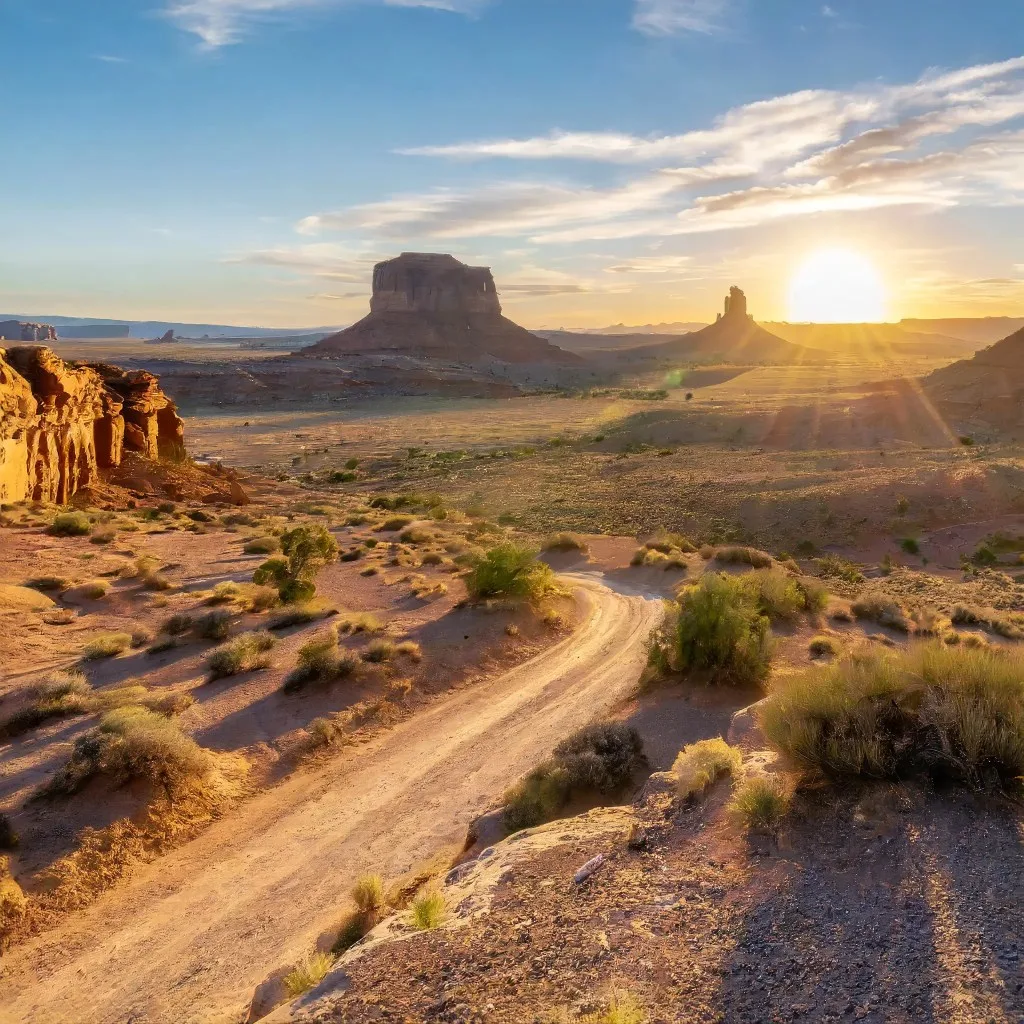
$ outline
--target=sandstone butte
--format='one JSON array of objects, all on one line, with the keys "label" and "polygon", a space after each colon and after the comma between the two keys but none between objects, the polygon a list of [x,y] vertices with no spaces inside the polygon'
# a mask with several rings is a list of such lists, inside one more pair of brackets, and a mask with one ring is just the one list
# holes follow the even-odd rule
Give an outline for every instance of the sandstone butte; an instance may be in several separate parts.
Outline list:
[{"label": "sandstone butte", "polygon": [[172,401],[163,393],[155,376],[142,370],[126,371],[111,365],[66,362],[46,347],[20,346],[0,350],[0,501],[30,500],[65,503],[79,490],[100,480],[102,471],[119,467],[125,452],[137,452],[150,459],[183,451],[183,424]]},{"label": "sandstone butte", "polygon": [[555,346],[503,316],[496,285],[490,268],[468,266],[448,254],[405,252],[396,258],[376,264],[373,275],[370,313],[354,325],[301,351],[302,356],[317,358],[337,358],[349,355],[398,354],[468,363],[492,359],[515,364],[544,363],[574,365],[583,362],[580,357]]}]

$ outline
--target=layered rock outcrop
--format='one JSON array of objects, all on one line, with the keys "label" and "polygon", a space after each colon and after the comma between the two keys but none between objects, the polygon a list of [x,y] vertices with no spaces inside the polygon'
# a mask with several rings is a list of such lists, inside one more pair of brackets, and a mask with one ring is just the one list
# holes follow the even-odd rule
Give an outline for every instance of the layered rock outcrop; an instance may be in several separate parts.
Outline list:
[{"label": "layered rock outcrop", "polygon": [[183,451],[183,424],[172,401],[161,391],[157,378],[144,371],[125,371],[109,365],[65,362],[46,347],[16,347],[0,351],[0,501],[33,500],[64,503],[78,491],[100,479],[101,471],[119,466],[125,451],[135,451],[151,459]]},{"label": "layered rock outcrop", "polygon": [[376,264],[369,315],[354,325],[296,354],[316,358],[392,353],[463,363],[477,363],[491,359],[520,364],[533,363],[577,364],[581,357],[563,350],[528,331],[503,316],[494,279],[489,268],[467,266],[448,254],[404,253],[397,258]]},{"label": "layered rock outcrop", "polygon": [[11,342],[43,342],[56,340],[57,336],[56,330],[52,325],[40,323],[24,322],[13,320],[0,321],[0,340]]}]

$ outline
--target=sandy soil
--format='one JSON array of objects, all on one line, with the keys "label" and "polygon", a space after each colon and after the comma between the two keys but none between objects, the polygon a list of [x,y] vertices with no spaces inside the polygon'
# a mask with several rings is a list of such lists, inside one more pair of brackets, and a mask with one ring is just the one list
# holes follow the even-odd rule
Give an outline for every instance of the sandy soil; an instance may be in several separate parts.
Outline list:
[{"label": "sandy soil", "polygon": [[3,962],[4,1022],[107,1024],[129,1020],[151,1024],[235,1019],[255,987],[272,970],[300,958],[324,930],[337,922],[350,886],[359,873],[372,869],[394,878],[465,834],[466,827],[507,785],[539,761],[562,736],[605,711],[633,687],[646,656],[645,639],[661,614],[660,605],[618,584],[613,591],[595,574],[574,576],[589,613],[583,629],[527,663],[491,681],[454,694],[352,754],[342,771],[338,761],[317,774],[302,773],[257,797],[189,845],[138,872],[130,883],[108,894],[66,926],[9,954]]}]

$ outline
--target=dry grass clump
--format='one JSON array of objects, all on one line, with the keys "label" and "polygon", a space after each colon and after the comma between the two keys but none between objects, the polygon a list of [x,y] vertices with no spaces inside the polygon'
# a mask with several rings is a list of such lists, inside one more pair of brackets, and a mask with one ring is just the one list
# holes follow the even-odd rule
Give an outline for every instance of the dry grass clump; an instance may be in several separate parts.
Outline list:
[{"label": "dry grass clump", "polygon": [[83,536],[89,534],[92,528],[92,524],[89,517],[84,512],[75,511],[59,513],[54,518],[47,532],[54,536]]},{"label": "dry grass clump", "polygon": [[403,530],[409,526],[414,522],[414,517],[405,515],[401,515],[388,518],[374,528],[378,532],[395,532]]},{"label": "dry grass clump", "polygon": [[294,999],[313,988],[321,982],[333,966],[333,959],[330,955],[315,951],[311,956],[294,968],[284,979],[284,985],[289,997]]},{"label": "dry grass clump", "polygon": [[849,560],[837,555],[830,554],[813,560],[820,575],[837,579],[852,584],[862,583],[864,578],[857,565]]},{"label": "dry grass clump", "polygon": [[228,636],[233,616],[228,611],[213,611],[202,616],[196,623],[195,629],[201,638],[216,641],[224,641]]},{"label": "dry grass clump", "polygon": [[111,711],[103,716],[98,726],[79,738],[68,761],[44,787],[44,794],[50,796],[75,794],[92,778],[102,774],[118,785],[134,780],[147,781],[170,797],[186,786],[202,779],[210,769],[209,755],[189,737],[185,736],[174,722],[141,706],[127,706]]},{"label": "dry grass clump", "polygon": [[374,614],[367,612],[354,612],[352,613],[342,613],[338,622],[338,631],[342,634],[357,634],[362,633],[373,634],[384,630],[384,625]]},{"label": "dry grass clump", "polygon": [[429,543],[435,539],[433,534],[429,531],[421,527],[411,527],[404,530],[399,537],[400,541],[406,544],[415,545]]},{"label": "dry grass clump", "polygon": [[30,702],[28,706],[10,716],[0,724],[0,737],[14,737],[37,727],[48,720],[86,713],[90,708],[92,688],[82,673],[75,670],[54,670],[46,674],[28,689]]},{"label": "dry grass clump", "polygon": [[383,663],[391,661],[394,657],[397,651],[396,645],[392,642],[385,639],[378,639],[371,642],[362,654],[363,660],[372,663]]},{"label": "dry grass clump", "polygon": [[312,638],[298,649],[296,668],[289,674],[284,683],[284,688],[288,693],[300,690],[310,683],[327,683],[350,676],[357,671],[359,662],[355,656],[349,652],[339,650],[337,632],[329,630]]},{"label": "dry grass clump", "polygon": [[108,588],[107,584],[101,581],[92,581],[82,585],[78,590],[79,595],[84,598],[90,600],[99,600],[105,597],[108,592]]},{"label": "dry grass clump", "polygon": [[11,875],[8,858],[0,855],[0,952],[6,947],[11,936],[21,923],[28,909],[28,899],[20,886]]},{"label": "dry grass clump", "polygon": [[761,612],[754,590],[742,578],[709,572],[695,585],[683,588],[668,624],[652,647],[652,662],[658,669],[708,671],[714,680],[739,685],[758,683],[768,676],[772,646],[768,617]]},{"label": "dry grass clump", "polygon": [[684,800],[699,796],[712,783],[725,774],[738,775],[742,765],[742,754],[739,749],[730,745],[721,736],[686,745],[676,758],[672,768],[677,778],[677,793]]},{"label": "dry grass clump", "polygon": [[784,778],[777,775],[754,775],[746,778],[739,783],[728,806],[728,814],[745,829],[762,830],[775,830],[787,814],[792,802],[792,785]]},{"label": "dry grass clump", "polygon": [[280,541],[277,537],[271,536],[261,536],[250,539],[243,546],[243,552],[247,554],[274,554],[280,551],[281,545]]},{"label": "dry grass clump", "polygon": [[207,662],[212,680],[265,668],[269,666],[271,662],[268,652],[274,647],[277,641],[273,635],[266,631],[260,630],[241,634],[213,652]]},{"label": "dry grass clump", "polygon": [[448,585],[442,581],[431,581],[421,576],[413,577],[411,589],[413,596],[419,600],[428,601],[442,597],[448,593]]},{"label": "dry grass clump", "polygon": [[714,556],[714,560],[722,564],[744,564],[759,569],[770,567],[773,562],[772,555],[755,548],[744,546],[726,546],[716,549]]},{"label": "dry grass clump", "polygon": [[304,625],[321,620],[335,614],[336,610],[333,606],[320,602],[314,601],[292,605],[274,614],[267,622],[267,628],[271,630],[281,630],[298,625]]},{"label": "dry grass clump", "polygon": [[194,616],[189,613],[176,613],[168,618],[162,623],[160,628],[161,632],[173,637],[182,635],[188,632],[192,629],[195,622]]},{"label": "dry grass clump", "polygon": [[121,575],[126,578],[136,578],[145,589],[156,591],[165,591],[171,588],[171,582],[156,568],[160,565],[160,561],[152,556],[141,556],[135,560],[134,566],[130,566],[123,569]]},{"label": "dry grass clump", "polygon": [[798,766],[831,777],[897,779],[920,774],[977,787],[989,785],[1018,790],[1024,777],[1024,651],[951,646],[929,641],[905,651],[873,650],[779,681],[761,711],[761,722],[768,740]]},{"label": "dry grass clump", "polygon": [[834,638],[824,635],[820,635],[813,638],[808,645],[808,651],[811,657],[817,658],[828,657],[835,657],[839,652],[839,647]]},{"label": "dry grass clump", "polygon": [[413,899],[411,907],[411,922],[418,930],[432,930],[441,926],[446,918],[448,910],[445,898],[437,888],[428,888]]},{"label": "dry grass clump", "polygon": [[576,791],[610,793],[627,783],[643,762],[642,742],[637,731],[621,723],[609,723],[589,726],[579,730],[556,747],[551,758],[540,765],[504,794],[504,823],[509,832],[536,826],[555,817]]},{"label": "dry grass clump", "polygon": [[128,633],[109,633],[96,636],[82,648],[82,658],[86,660],[98,660],[113,657],[121,654],[130,649],[132,645],[132,635]]},{"label": "dry grass clump", "polygon": [[510,542],[494,546],[483,555],[473,559],[470,571],[466,577],[466,586],[471,600],[478,601],[496,597],[504,597],[535,602],[560,591],[554,572],[549,566],[538,560],[534,549]]},{"label": "dry grass clump", "polygon": [[907,633],[911,632],[913,624],[905,609],[896,601],[880,593],[869,593],[852,602],[851,609],[856,618],[875,622],[879,625],[901,632]]},{"label": "dry grass clump", "polygon": [[388,905],[385,894],[383,878],[376,874],[366,874],[359,878],[352,890],[352,897],[357,909],[347,916],[340,928],[332,948],[332,953],[337,956],[349,949],[359,941],[382,920]]},{"label": "dry grass clump", "polygon": [[1020,639],[1024,634],[1020,622],[1009,616],[1003,615],[993,609],[964,605],[957,605],[951,614],[951,620],[954,625],[977,625],[1007,639]]},{"label": "dry grass clump", "polygon": [[559,532],[551,535],[545,540],[542,546],[542,550],[547,551],[569,552],[576,551],[585,554],[589,551],[589,545],[577,535],[569,532]]}]

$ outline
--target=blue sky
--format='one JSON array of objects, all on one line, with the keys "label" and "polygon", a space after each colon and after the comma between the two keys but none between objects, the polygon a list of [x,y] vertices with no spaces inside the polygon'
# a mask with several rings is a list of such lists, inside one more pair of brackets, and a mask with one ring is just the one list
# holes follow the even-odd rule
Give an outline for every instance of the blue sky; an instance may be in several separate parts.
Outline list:
[{"label": "blue sky", "polygon": [[1024,5],[1018,0],[837,0],[827,5],[799,0],[190,0],[0,0],[2,123],[6,153],[0,171],[0,311],[294,325],[349,323],[365,312],[371,264],[404,249],[443,251],[493,266],[507,312],[530,327],[709,319],[729,283],[744,285],[760,319],[785,317],[788,279],[808,254],[824,246],[853,248],[875,263],[888,289],[888,316],[1024,314]]}]

